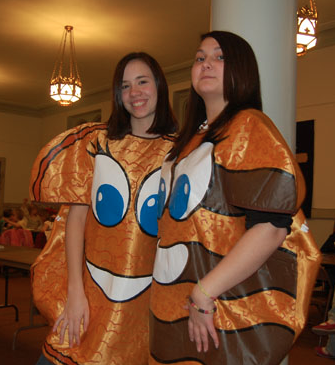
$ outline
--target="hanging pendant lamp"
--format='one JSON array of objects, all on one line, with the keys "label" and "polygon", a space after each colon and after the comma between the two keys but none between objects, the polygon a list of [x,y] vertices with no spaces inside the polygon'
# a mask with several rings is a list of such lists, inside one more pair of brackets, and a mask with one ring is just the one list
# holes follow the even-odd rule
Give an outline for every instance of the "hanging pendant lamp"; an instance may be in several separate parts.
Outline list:
[{"label": "hanging pendant lamp", "polygon": [[[82,86],[75,57],[75,53],[73,31],[73,26],[67,25],[64,30],[59,53],[55,64],[50,83],[50,97],[63,106],[67,106],[77,101],[81,98],[81,90]],[[69,46],[66,48],[67,37],[69,40]]]},{"label": "hanging pendant lamp", "polygon": [[297,55],[300,56],[304,55],[307,51],[315,46],[317,41],[316,33],[316,29],[318,17],[317,12],[316,5],[314,0],[310,0],[310,8],[306,5],[299,9],[297,13],[298,20],[297,29]]}]

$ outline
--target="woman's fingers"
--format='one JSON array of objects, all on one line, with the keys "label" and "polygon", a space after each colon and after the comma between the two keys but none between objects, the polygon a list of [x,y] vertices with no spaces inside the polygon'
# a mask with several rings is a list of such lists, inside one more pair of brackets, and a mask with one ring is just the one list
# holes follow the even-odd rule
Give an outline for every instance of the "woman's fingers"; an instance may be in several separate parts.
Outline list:
[{"label": "woman's fingers", "polygon": [[210,326],[208,329],[208,332],[213,340],[215,348],[218,348],[219,346],[219,340],[218,335],[216,331],[214,326]]},{"label": "woman's fingers", "polygon": [[74,322],[70,321],[68,324],[68,331],[69,343],[69,347],[72,348],[73,346],[73,325],[72,323]]},{"label": "woman's fingers", "polygon": [[192,321],[190,319],[188,322],[189,337],[191,342],[194,342],[194,326]]},{"label": "woman's fingers", "polygon": [[200,336],[202,344],[203,351],[206,352],[208,351],[208,335],[207,328],[202,326],[200,329]]},{"label": "woman's fingers", "polygon": [[209,338],[208,333],[215,344],[214,345],[217,349],[219,346],[219,340],[218,335],[214,326],[213,320],[213,316],[208,314],[204,314],[200,313],[193,308],[189,306],[190,315],[188,323],[189,337],[191,341],[196,343],[196,347],[198,352],[202,351],[207,352],[209,348]]},{"label": "woman's fingers", "polygon": [[63,319],[63,314],[60,316],[59,316],[55,322],[55,323],[52,330],[53,332],[57,332],[56,331],[60,323]]},{"label": "woman's fingers", "polygon": [[196,343],[196,347],[198,352],[201,352],[202,348],[202,343],[201,339],[200,330],[198,326],[194,326],[194,332],[193,330],[195,342]]},{"label": "woman's fingers", "polygon": [[80,344],[80,322],[82,322],[77,320],[74,322],[73,333],[73,339],[74,339],[76,344],[79,346]]},{"label": "woman's fingers", "polygon": [[64,340],[65,333],[67,326],[67,321],[65,320],[63,320],[63,322],[61,326],[60,333],[60,335],[59,344],[63,344]]},{"label": "woman's fingers", "polygon": [[66,332],[67,330],[68,337],[69,347],[73,347],[75,345],[80,346],[81,326],[82,324],[84,333],[88,328],[89,322],[89,311],[88,304],[85,299],[83,305],[81,301],[76,302],[72,301],[69,305],[68,301],[61,315],[57,318],[53,327],[53,332],[59,331],[59,344],[63,344],[64,342]]},{"label": "woman's fingers", "polygon": [[59,333],[60,338],[59,343],[62,344],[63,344],[64,340],[65,332],[67,325],[67,319],[66,321],[64,311],[57,319],[53,327],[52,331],[55,332],[57,331],[58,327],[60,327],[60,335]]},{"label": "woman's fingers", "polygon": [[[69,348],[70,347],[74,347],[73,346],[75,342],[78,346],[80,343],[80,326],[81,320],[75,320],[69,321],[63,313],[56,321],[53,327],[53,332],[57,331],[58,327],[60,327],[59,338],[59,344],[63,344],[65,336],[66,331],[68,331]],[[88,314],[84,320],[84,326],[85,330],[87,329],[88,325]]]},{"label": "woman's fingers", "polygon": [[208,351],[208,333],[206,327],[202,326],[193,325],[193,330],[189,332],[191,342],[195,341],[197,350],[199,352],[203,351],[206,352]]}]

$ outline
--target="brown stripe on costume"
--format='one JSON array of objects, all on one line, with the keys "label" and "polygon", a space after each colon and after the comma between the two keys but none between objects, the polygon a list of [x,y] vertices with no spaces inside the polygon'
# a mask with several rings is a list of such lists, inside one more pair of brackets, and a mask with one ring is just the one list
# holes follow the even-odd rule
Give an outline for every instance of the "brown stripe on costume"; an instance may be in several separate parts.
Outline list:
[{"label": "brown stripe on costume", "polygon": [[[187,317],[171,323],[160,321],[150,312],[150,328],[154,329],[155,337],[150,337],[150,350],[152,358],[157,361],[149,364],[179,364],[188,365],[194,362],[206,365],[228,365],[254,364],[271,365],[278,364],[282,359],[282,354],[288,352],[292,344],[294,335],[290,329],[284,326],[272,323],[266,323],[248,328],[241,331],[235,331],[227,333],[222,331],[218,331],[220,344],[218,350],[214,348],[212,339],[209,340],[209,351],[205,353],[203,352],[198,353],[195,344],[189,340],[188,332]],[[179,333],[179,341],[175,340],[175,333]],[[267,344],[278,344],[267,348]],[[285,352],[282,351],[286,348]]]},{"label": "brown stripe on costume", "polygon": [[214,164],[214,172],[212,178],[211,185],[201,205],[211,211],[226,215],[241,215],[241,210],[235,207],[271,212],[294,214],[296,210],[297,197],[296,194],[296,182],[294,176],[280,169],[266,168],[251,170],[229,170],[218,164]]},{"label": "brown stripe on costume", "polygon": [[[220,296],[221,299],[228,300],[234,299],[265,290],[272,289],[278,290],[284,292],[292,297],[296,297],[297,268],[296,255],[289,251],[278,248],[270,257],[253,275],[227,292]],[[197,282],[199,277],[203,277],[220,262],[223,256],[211,252],[198,242],[191,242],[189,243],[184,243],[188,249],[189,255],[187,264],[183,272],[173,284],[184,282]],[[200,261],[202,265],[197,265]]]}]

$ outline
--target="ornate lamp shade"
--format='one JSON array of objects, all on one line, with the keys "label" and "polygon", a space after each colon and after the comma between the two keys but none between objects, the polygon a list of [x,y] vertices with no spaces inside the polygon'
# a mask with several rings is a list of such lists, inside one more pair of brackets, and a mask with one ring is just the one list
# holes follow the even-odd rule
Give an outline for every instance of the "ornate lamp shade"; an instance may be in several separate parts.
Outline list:
[{"label": "ornate lamp shade", "polygon": [[[80,80],[77,64],[75,58],[74,40],[73,39],[72,26],[65,26],[65,28],[61,43],[60,50],[53,72],[50,83],[50,97],[63,106],[67,106],[77,101],[81,98],[81,92],[82,84]],[[66,63],[65,57],[67,36],[69,35],[70,42],[68,54],[69,59]]]},{"label": "ornate lamp shade", "polygon": [[310,8],[307,5],[299,9],[297,13],[298,17],[297,34],[297,55],[300,56],[304,55],[307,51],[309,49],[315,46],[317,42],[316,32],[317,20],[317,12],[315,2],[314,0],[310,0]]},{"label": "ornate lamp shade", "polygon": [[50,90],[50,94],[51,98],[60,103],[61,105],[66,106],[71,104],[77,101],[81,98],[81,89],[82,85],[81,82],[72,78],[64,77],[61,76],[51,80]]}]

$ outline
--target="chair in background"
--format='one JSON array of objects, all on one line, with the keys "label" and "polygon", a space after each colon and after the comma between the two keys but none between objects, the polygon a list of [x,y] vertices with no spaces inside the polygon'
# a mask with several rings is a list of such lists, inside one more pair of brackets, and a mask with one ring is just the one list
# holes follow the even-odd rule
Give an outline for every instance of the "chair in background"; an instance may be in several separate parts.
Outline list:
[{"label": "chair in background", "polygon": [[13,228],[14,229],[9,229],[5,231],[1,234],[0,240],[0,244],[4,245],[21,246],[21,244],[19,238],[17,234],[17,230]]},{"label": "chair in background", "polygon": [[21,228],[17,229],[18,228],[15,228],[4,231],[1,235],[0,238],[0,244],[7,245],[15,246],[19,246],[34,247],[33,238],[31,232],[27,230]]},{"label": "chair in background", "polygon": [[334,288],[329,276],[324,266],[321,265],[316,279],[316,283],[311,297],[311,303],[309,304],[316,306],[320,313],[322,318],[322,321],[326,321],[327,319],[328,312],[332,306],[332,302],[334,293]]},{"label": "chair in background", "polygon": [[[329,275],[327,271],[323,265],[321,265],[316,279],[316,283],[314,289],[312,293],[310,305],[315,306],[318,310],[321,316],[321,322],[326,322],[328,317],[328,311],[331,309],[333,300],[334,292],[334,287]],[[321,345],[322,337],[323,336],[319,336],[319,346]]]},{"label": "chair in background", "polygon": [[24,229],[17,229],[17,233],[19,240],[21,246],[30,247],[34,247],[34,243],[33,238],[31,231]]}]

